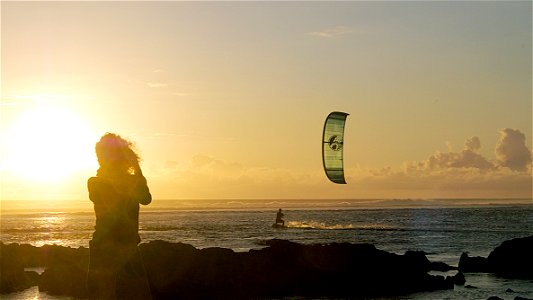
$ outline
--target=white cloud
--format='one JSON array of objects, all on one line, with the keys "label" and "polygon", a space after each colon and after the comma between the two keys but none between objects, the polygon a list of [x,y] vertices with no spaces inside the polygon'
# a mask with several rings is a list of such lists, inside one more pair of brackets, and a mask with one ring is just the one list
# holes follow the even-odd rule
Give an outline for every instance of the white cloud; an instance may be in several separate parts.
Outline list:
[{"label": "white cloud", "polygon": [[354,31],[350,28],[345,26],[337,26],[335,27],[309,33],[310,35],[321,38],[332,38],[352,33]]},{"label": "white cloud", "polygon": [[526,171],[532,162],[532,155],[531,150],[528,149],[525,143],[525,135],[518,130],[507,128],[499,130],[500,136],[495,151],[496,156],[498,160],[499,165],[509,168],[516,171]]},{"label": "white cloud", "polygon": [[481,144],[479,138],[474,136],[469,139],[466,140],[465,143],[464,149],[467,150],[474,152],[476,152],[481,148]]},{"label": "white cloud", "polygon": [[145,83],[149,86],[147,87],[154,88],[158,88],[165,87],[168,85],[165,83],[155,82],[151,83],[153,82],[147,82],[149,83]]},{"label": "white cloud", "polygon": [[408,170],[437,170],[453,168],[473,168],[485,171],[496,168],[494,164],[480,154],[478,152],[481,147],[480,141],[478,137],[473,137],[465,140],[464,150],[457,152],[450,151],[443,153],[438,151],[427,159],[422,161],[407,163],[405,167]]},{"label": "white cloud", "polygon": [[[165,163],[160,172],[149,174],[153,176],[151,181],[155,195],[161,198],[177,197],[182,198],[319,198],[454,198],[532,198],[532,177],[531,170],[516,170],[500,164],[498,160],[486,158],[480,153],[481,143],[478,137],[471,137],[465,141],[463,150],[453,152],[450,148],[446,153],[437,152],[426,159],[405,164],[403,169],[390,167],[374,168],[346,167],[345,172],[348,184],[344,185],[336,185],[328,181],[321,167],[301,170],[247,166],[237,161],[228,161],[208,155],[195,155],[189,161]],[[497,148],[509,144],[509,132],[502,130],[502,137]],[[168,194],[160,194],[160,190]]]}]

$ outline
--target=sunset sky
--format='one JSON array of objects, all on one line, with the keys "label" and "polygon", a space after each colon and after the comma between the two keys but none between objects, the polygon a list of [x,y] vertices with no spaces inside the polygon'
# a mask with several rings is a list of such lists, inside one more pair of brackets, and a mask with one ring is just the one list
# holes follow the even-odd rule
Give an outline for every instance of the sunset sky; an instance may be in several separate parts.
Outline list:
[{"label": "sunset sky", "polygon": [[[143,170],[155,199],[406,198],[532,198],[532,1],[420,2],[9,2],[1,1],[0,200],[88,199],[85,181],[97,171],[94,144],[104,132],[114,132],[134,141],[142,159]],[[324,119],[332,111],[347,112],[344,161],[347,185],[337,185],[328,181],[322,168],[321,137]]]}]

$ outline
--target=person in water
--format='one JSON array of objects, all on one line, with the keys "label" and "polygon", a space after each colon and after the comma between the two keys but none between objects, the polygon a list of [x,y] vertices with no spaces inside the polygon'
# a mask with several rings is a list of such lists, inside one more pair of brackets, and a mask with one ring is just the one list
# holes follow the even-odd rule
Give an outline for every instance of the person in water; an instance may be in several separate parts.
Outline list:
[{"label": "person in water", "polygon": [[132,148],[132,143],[113,133],[106,133],[96,144],[95,148],[99,166],[96,176],[88,179],[88,186],[89,198],[93,202],[96,219],[95,231],[89,244],[90,252],[90,258],[87,282],[89,296],[94,299],[151,299],[150,287],[147,278],[138,247],[141,238],[138,233],[139,213],[139,204],[148,205],[152,199],[147,183],[139,165],[139,157]]},{"label": "person in water", "polygon": [[282,213],[282,209],[280,208],[276,215],[276,221],[275,223],[276,225],[279,224],[282,226],[284,226],[284,222],[285,223],[283,219],[284,214]]}]

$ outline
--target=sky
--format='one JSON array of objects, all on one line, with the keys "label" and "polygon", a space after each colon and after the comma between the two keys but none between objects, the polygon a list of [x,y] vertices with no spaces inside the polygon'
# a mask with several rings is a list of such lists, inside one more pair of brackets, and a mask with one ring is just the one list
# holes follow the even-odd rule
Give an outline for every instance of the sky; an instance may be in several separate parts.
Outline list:
[{"label": "sky", "polygon": [[[4,200],[87,200],[86,180],[97,171],[94,143],[106,132],[115,132],[135,143],[154,199],[465,198],[532,198],[532,5],[531,1],[413,2],[1,2],[0,198]],[[322,167],[321,138],[325,117],[332,111],[348,112],[344,141],[345,186],[329,182]]]}]

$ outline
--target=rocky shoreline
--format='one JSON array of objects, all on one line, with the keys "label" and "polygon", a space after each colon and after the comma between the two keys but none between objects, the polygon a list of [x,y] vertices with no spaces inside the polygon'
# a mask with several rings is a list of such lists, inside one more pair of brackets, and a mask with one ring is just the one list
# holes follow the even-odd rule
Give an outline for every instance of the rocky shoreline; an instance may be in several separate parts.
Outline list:
[{"label": "rocky shoreline", "polygon": [[[363,298],[399,296],[417,292],[450,289],[466,283],[462,272],[489,272],[508,278],[533,278],[533,236],[506,241],[492,251],[488,258],[470,257],[464,252],[460,259],[457,275],[447,277],[428,274],[431,270],[444,271],[458,269],[439,262],[430,262],[422,251],[407,251],[403,256],[377,249],[371,244],[340,243],[305,245],[283,240],[270,240],[264,249],[236,252],[230,249],[212,248],[198,249],[188,244],[157,241],[141,244],[140,248],[154,299],[228,299],[277,298],[295,296],[304,297]],[[0,293],[5,294],[23,290],[36,285],[40,291],[50,294],[83,298],[87,297],[85,285],[89,255],[88,248],[72,248],[53,245],[38,247],[25,244],[0,244]],[[36,267],[45,268],[42,274],[27,269]]]}]

